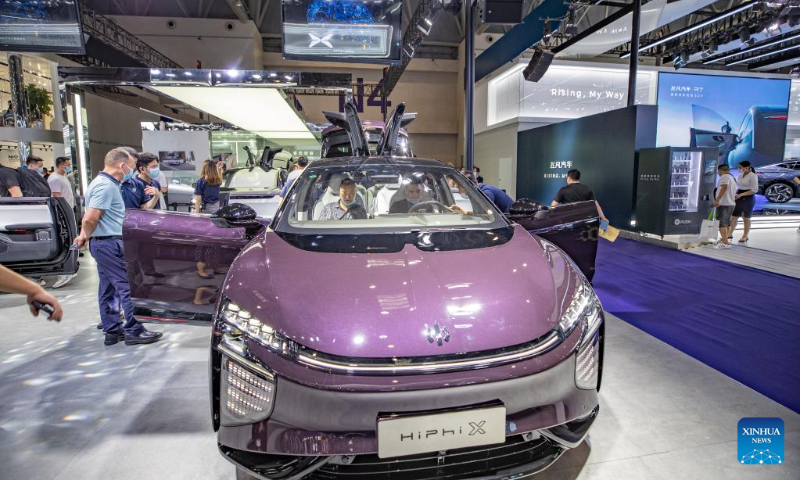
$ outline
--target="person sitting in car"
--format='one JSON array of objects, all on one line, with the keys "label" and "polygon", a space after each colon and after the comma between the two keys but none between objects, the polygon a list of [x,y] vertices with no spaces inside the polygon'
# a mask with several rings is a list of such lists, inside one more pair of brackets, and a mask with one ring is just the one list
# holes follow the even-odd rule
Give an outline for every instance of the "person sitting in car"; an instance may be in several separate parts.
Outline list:
[{"label": "person sitting in car", "polygon": [[339,200],[325,205],[320,214],[319,220],[358,220],[367,218],[367,213],[356,194],[356,184],[351,178],[346,178],[341,181],[339,188]]},{"label": "person sitting in car", "polygon": [[[410,209],[421,202],[424,188],[422,180],[416,177],[412,177],[403,187],[405,198],[401,198],[391,203],[389,211],[389,214],[409,213]],[[415,210],[415,212],[420,213],[425,212],[429,213],[433,211],[431,206],[425,206],[425,207]]]}]

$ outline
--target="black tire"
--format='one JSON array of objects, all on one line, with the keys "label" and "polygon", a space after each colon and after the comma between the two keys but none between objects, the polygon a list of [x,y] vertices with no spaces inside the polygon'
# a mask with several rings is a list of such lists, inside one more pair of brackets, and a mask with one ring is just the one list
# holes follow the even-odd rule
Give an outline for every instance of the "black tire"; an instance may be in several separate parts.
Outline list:
[{"label": "black tire", "polygon": [[257,477],[253,475],[249,472],[240,468],[236,467],[236,480],[261,480]]},{"label": "black tire", "polygon": [[764,188],[764,196],[772,203],[785,203],[794,198],[795,194],[794,188],[791,184],[783,182],[775,182]]}]

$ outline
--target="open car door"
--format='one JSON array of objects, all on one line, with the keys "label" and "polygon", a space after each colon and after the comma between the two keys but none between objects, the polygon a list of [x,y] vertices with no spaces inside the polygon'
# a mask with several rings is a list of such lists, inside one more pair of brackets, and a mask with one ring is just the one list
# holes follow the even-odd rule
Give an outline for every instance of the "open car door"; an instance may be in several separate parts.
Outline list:
[{"label": "open car door", "polygon": [[123,226],[123,238],[127,268],[135,317],[141,322],[211,324],[215,308],[226,274],[235,258],[249,240],[244,228],[221,228],[214,225],[209,215],[194,214],[159,210],[127,210]]},{"label": "open car door", "polygon": [[10,269],[27,277],[38,278],[47,276],[76,274],[78,267],[78,251],[69,249],[78,233],[74,213],[65,199],[48,197],[36,198],[24,197],[20,198],[0,197],[0,263]]},{"label": "open car door", "polygon": [[564,204],[554,207],[546,207],[537,202],[525,199],[520,199],[510,209],[509,218],[523,226],[526,230],[551,242],[566,252],[573,260],[591,283],[594,275],[597,250],[599,219],[595,202],[591,201]]}]

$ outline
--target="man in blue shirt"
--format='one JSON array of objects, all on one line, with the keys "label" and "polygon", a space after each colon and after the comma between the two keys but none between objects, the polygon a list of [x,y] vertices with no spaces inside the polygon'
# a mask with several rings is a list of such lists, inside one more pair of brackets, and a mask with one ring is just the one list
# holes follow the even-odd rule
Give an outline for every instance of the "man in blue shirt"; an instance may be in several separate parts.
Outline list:
[{"label": "man in blue shirt", "polygon": [[468,178],[471,183],[484,193],[495,206],[503,213],[508,213],[510,208],[514,201],[507,193],[498,187],[483,183],[478,184],[475,177],[472,172],[467,172],[463,175]]},{"label": "man in blue shirt", "polygon": [[160,173],[158,157],[150,153],[142,152],[137,155],[136,168],[138,175],[122,183],[122,194],[124,203],[126,209],[138,209],[147,210],[154,209],[159,203],[161,196],[161,186],[157,180]]},{"label": "man in blue shirt", "polygon": [[[101,318],[105,335],[105,345],[113,345],[123,339],[127,345],[146,344],[153,343],[161,339],[162,333],[147,331],[134,317],[125,262],[122,238],[122,228],[125,209],[120,187],[122,182],[132,178],[135,173],[135,159],[123,149],[114,149],[108,152],[104,160],[104,170],[92,181],[87,190],[85,202],[86,208],[82,223],[82,231],[75,241],[75,245],[80,249],[88,240],[91,254],[96,259],[100,283],[98,296]],[[112,313],[110,307],[114,303],[115,296],[119,296],[126,320],[123,326],[118,316]]]}]

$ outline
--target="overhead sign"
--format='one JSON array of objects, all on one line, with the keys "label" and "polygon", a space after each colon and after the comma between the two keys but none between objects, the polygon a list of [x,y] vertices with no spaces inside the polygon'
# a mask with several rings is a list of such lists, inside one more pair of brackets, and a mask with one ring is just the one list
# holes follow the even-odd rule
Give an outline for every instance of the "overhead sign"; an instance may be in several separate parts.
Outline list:
[{"label": "overhead sign", "polygon": [[283,52],[285,58],[294,59],[340,61],[375,63],[395,63],[401,60],[401,32],[402,0],[385,0],[366,2],[359,0],[283,0],[282,6],[283,16]]},{"label": "overhead sign", "polygon": [[0,2],[0,50],[11,51],[39,52],[84,55],[85,49],[78,0],[17,0]]}]

